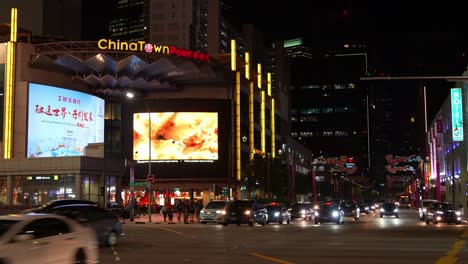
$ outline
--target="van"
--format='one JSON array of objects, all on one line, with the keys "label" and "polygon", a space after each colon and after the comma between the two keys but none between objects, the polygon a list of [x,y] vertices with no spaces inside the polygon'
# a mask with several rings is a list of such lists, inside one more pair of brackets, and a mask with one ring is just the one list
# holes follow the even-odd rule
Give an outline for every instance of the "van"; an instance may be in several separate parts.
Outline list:
[{"label": "van", "polygon": [[213,200],[208,203],[200,212],[199,218],[199,222],[203,224],[210,223],[222,223],[223,213],[225,213],[225,208],[229,201],[225,200]]}]

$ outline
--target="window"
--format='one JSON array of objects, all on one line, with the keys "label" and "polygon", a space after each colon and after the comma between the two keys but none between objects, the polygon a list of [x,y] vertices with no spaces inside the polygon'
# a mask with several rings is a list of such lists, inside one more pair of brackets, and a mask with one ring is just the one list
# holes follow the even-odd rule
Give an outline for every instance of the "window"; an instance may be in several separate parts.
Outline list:
[{"label": "window", "polygon": [[336,107],[335,110],[335,112],[340,113],[344,112],[348,112],[348,107]]},{"label": "window", "polygon": [[53,218],[44,218],[42,219],[35,220],[23,228],[18,234],[32,234],[34,237],[34,239],[38,239],[53,236],[64,234],[70,232],[69,226],[63,221],[59,219]]},{"label": "window", "polygon": [[324,108],[322,109],[323,113],[333,113],[334,111],[334,109],[332,108]]},{"label": "window", "polygon": [[320,113],[320,109],[318,108],[304,108],[306,109],[301,109],[299,110],[300,114],[316,114]]},{"label": "window", "polygon": [[331,131],[325,131],[321,134],[324,136],[333,136],[333,132]]}]

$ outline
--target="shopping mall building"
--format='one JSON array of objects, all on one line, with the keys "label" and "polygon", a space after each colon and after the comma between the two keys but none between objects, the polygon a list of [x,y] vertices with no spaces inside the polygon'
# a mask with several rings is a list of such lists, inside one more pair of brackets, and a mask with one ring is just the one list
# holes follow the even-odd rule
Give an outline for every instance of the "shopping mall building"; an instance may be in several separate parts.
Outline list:
[{"label": "shopping mall building", "polygon": [[[234,41],[232,54],[212,55],[162,44],[105,39],[93,41],[35,44],[17,41],[15,15],[12,15],[10,40],[0,45],[0,82],[2,94],[1,117],[0,201],[6,204],[37,205],[58,198],[82,198],[97,201],[102,204],[128,200],[130,182],[147,181],[147,175],[154,175],[155,181],[151,184],[152,194],[158,197],[199,197],[209,201],[215,189],[222,188],[229,197],[241,197],[240,179],[247,173],[249,161],[256,152],[273,157],[278,153],[291,151],[286,149],[287,137],[283,135],[286,130],[279,127],[287,120],[287,110],[281,112],[276,109],[289,109],[281,93],[272,94],[270,74],[262,73],[261,65],[249,65],[248,55],[245,59],[236,55]],[[134,187],[137,194],[146,192],[147,188],[141,185]]]}]

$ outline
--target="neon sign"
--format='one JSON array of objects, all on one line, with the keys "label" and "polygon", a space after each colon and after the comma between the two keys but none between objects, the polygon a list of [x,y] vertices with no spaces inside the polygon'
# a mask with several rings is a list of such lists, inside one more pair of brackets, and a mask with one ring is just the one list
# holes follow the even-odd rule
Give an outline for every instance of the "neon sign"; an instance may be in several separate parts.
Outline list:
[{"label": "neon sign", "polygon": [[453,141],[463,141],[463,112],[462,103],[461,88],[452,88],[451,91],[451,100],[452,128],[452,135]]},{"label": "neon sign", "polygon": [[203,61],[209,61],[209,55],[205,53],[201,52],[184,49],[173,46],[152,44],[153,43],[147,43],[143,41],[131,42],[126,42],[118,40],[114,41],[107,39],[100,39],[98,42],[98,48],[102,50],[128,51],[154,53],[171,55],[175,56],[180,57]]}]

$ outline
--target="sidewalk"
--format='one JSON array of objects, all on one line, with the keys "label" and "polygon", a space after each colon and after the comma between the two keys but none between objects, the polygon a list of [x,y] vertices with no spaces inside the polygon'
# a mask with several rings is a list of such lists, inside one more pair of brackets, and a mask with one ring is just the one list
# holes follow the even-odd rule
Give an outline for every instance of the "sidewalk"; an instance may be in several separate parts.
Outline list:
[{"label": "sidewalk", "polygon": [[[144,215],[139,217],[140,218],[134,218],[133,222],[128,219],[123,219],[123,223],[128,224],[184,224],[183,221],[183,215],[181,215],[181,219],[180,223],[177,219],[177,214],[174,214],[173,221],[169,221],[168,217],[164,223],[163,215],[158,213],[154,213],[156,214],[151,214],[151,222],[149,222],[149,218],[148,215]],[[198,224],[197,220],[194,222],[189,222],[189,224]]]}]

